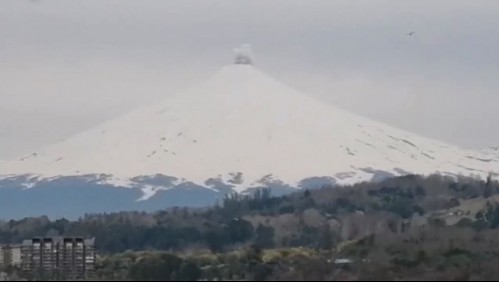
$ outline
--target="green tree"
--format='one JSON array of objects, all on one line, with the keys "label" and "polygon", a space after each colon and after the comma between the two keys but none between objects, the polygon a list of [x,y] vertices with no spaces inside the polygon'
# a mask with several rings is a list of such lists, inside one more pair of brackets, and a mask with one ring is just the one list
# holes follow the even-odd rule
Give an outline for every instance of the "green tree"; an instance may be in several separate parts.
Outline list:
[{"label": "green tree", "polygon": [[273,248],[275,244],[274,239],[274,232],[275,234],[274,228],[273,228],[269,226],[265,226],[261,224],[259,224],[256,230],[256,235],[255,244],[263,248]]},{"label": "green tree", "polygon": [[334,246],[334,241],[333,234],[331,231],[329,224],[324,224],[324,226],[322,227],[319,245],[320,248],[323,249],[329,250],[333,248]]},{"label": "green tree", "polygon": [[202,270],[194,262],[186,261],[181,265],[177,278],[180,281],[196,281],[201,278],[202,274]]},{"label": "green tree", "polygon": [[175,255],[171,254],[164,253],[159,255],[147,255],[138,258],[136,262],[130,267],[129,274],[130,279],[134,281],[168,281],[177,280],[177,275],[182,264],[183,260]]},{"label": "green tree", "polygon": [[254,229],[251,223],[245,220],[238,218],[234,218],[236,219],[231,220],[227,227],[227,230],[230,240],[235,243],[244,242],[252,238],[254,234]]}]

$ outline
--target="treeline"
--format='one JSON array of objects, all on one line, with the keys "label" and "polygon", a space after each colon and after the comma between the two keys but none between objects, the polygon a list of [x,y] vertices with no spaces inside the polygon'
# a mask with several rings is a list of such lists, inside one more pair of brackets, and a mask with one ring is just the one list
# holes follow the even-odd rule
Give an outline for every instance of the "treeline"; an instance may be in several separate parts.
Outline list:
[{"label": "treeline", "polygon": [[497,280],[498,275],[499,251],[496,247],[499,242],[499,230],[493,229],[478,231],[471,228],[455,226],[442,226],[432,224],[402,233],[379,236],[373,234],[340,244],[335,249],[323,250],[304,248],[264,249],[252,246],[225,253],[174,253],[155,252],[127,253],[109,256],[99,263],[97,277],[104,280],[189,281],[199,280],[204,281],[259,281],[263,280],[276,281],[288,281],[387,280],[417,280],[440,281]]},{"label": "treeline", "polygon": [[[493,180],[482,181],[464,178],[458,180],[435,175],[430,177],[410,176],[389,179],[379,183],[363,183],[348,187],[326,187],[315,190],[300,191],[290,195],[272,198],[270,189],[257,190],[253,195],[230,195],[217,205],[211,208],[202,209],[174,208],[154,213],[128,212],[108,214],[88,214],[76,221],[61,220],[51,221],[46,218],[31,218],[0,223],[0,243],[17,243],[29,237],[42,236],[74,235],[96,237],[96,243],[100,253],[107,254],[148,250],[178,251],[207,249],[216,252],[228,251],[243,246],[255,245],[264,248],[276,248],[305,247],[317,249],[329,249],[342,242],[371,234],[400,233],[417,224],[424,224],[437,219],[432,215],[437,211],[459,207],[461,202],[474,199],[494,197],[499,191],[499,184]],[[477,228],[495,228],[499,223],[499,208],[496,215],[498,224],[489,224],[493,215],[486,213],[481,220],[488,223],[476,224],[478,215],[472,214],[468,220],[475,224]]]}]

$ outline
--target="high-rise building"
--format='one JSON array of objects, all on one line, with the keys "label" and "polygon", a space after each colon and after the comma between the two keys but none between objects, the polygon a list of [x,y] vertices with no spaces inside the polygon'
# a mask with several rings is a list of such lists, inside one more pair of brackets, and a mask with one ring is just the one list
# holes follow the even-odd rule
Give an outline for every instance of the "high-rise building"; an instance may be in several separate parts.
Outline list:
[{"label": "high-rise building", "polygon": [[0,269],[5,269],[9,267],[13,267],[18,266],[21,264],[21,245],[17,244],[12,244],[8,245],[0,245]]},{"label": "high-rise building", "polygon": [[95,269],[95,262],[96,254],[94,244],[94,238],[88,239],[77,237],[54,237],[52,238],[34,238],[30,240],[25,240],[22,245],[22,270],[25,276],[49,279],[53,278],[58,279],[84,280],[92,277]]}]

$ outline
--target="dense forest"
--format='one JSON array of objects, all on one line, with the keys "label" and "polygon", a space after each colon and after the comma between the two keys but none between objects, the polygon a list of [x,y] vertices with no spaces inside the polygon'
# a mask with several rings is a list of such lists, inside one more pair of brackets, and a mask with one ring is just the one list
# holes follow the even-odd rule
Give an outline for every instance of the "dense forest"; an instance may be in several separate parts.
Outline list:
[{"label": "dense forest", "polygon": [[74,235],[95,237],[100,256],[97,277],[107,280],[300,280],[432,279],[457,280],[498,278],[494,264],[499,263],[499,183],[489,178],[483,181],[463,177],[459,179],[435,175],[427,177],[410,175],[374,183],[362,183],[349,187],[325,187],[320,189],[301,191],[281,197],[273,197],[268,189],[259,190],[251,195],[229,195],[214,207],[202,209],[174,208],[153,213],[127,212],[108,214],[88,214],[76,221],[60,220],[51,221],[46,217],[0,222],[0,243],[17,243],[23,239],[38,236]]}]

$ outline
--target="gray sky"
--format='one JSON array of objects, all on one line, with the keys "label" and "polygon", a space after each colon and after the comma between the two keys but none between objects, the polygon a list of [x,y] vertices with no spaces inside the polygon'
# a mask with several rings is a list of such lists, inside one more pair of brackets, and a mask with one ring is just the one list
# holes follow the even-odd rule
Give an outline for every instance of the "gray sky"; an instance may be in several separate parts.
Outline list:
[{"label": "gray sky", "polygon": [[[38,0],[2,0],[0,4],[0,158],[9,158],[57,141],[140,105],[147,104],[207,78],[232,60],[232,49],[242,43],[251,43],[255,56],[255,62],[258,67],[283,82],[329,103],[333,103],[368,117],[423,135],[465,147],[499,146],[499,1],[469,1],[447,0],[436,1],[310,0],[192,1],[100,0],[60,1]],[[412,36],[405,35],[411,31],[416,33]]]}]

